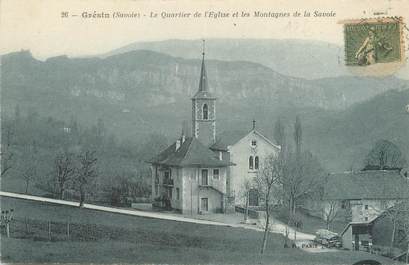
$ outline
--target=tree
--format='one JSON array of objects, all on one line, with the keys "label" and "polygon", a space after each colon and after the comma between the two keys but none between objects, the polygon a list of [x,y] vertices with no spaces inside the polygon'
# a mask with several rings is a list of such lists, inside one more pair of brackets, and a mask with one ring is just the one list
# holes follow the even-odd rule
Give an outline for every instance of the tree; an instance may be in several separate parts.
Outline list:
[{"label": "tree", "polygon": [[84,206],[85,198],[87,190],[97,175],[97,171],[96,167],[97,159],[95,156],[95,151],[91,151],[87,150],[78,156],[79,164],[78,170],[76,176],[75,183],[76,181],[76,187],[80,195],[80,207]]},{"label": "tree", "polygon": [[296,119],[294,126],[294,140],[296,147],[296,154],[297,156],[301,155],[302,139],[302,128],[300,116],[299,117],[297,114]]},{"label": "tree", "polygon": [[397,220],[399,226],[405,237],[406,241],[406,264],[409,264],[409,201],[407,200],[400,205],[402,211],[401,212],[400,218]]},{"label": "tree", "polygon": [[264,195],[265,200],[266,216],[265,214],[266,219],[265,221],[263,238],[261,250],[261,254],[263,254],[266,248],[268,236],[270,229],[270,223],[271,207],[270,203],[273,197],[273,191],[276,185],[285,173],[286,169],[285,170],[286,165],[284,157],[280,154],[276,155],[272,154],[267,157],[262,165],[260,170],[256,178],[256,183],[258,190],[260,194]]},{"label": "tree", "polygon": [[245,200],[245,208],[244,219],[244,223],[247,223],[248,219],[249,203],[249,195],[250,191],[252,188],[252,184],[251,180],[247,179],[246,179],[243,184],[242,187],[240,194],[238,194],[239,196]]},{"label": "tree", "polygon": [[279,117],[275,123],[274,128],[274,138],[278,145],[283,146],[285,143],[285,128],[283,123],[281,119]]},{"label": "tree", "polygon": [[324,172],[318,160],[309,152],[303,152],[298,155],[290,153],[287,155],[286,164],[286,172],[280,177],[279,182],[281,186],[283,198],[288,204],[290,213],[295,214],[297,204],[302,198],[306,198],[318,190],[323,180]]},{"label": "tree", "polygon": [[11,160],[12,162],[13,157],[13,153],[11,148],[12,142],[14,135],[14,130],[10,123],[7,125],[5,124],[2,125],[4,126],[6,131],[3,138],[3,133],[2,132],[1,156],[0,154],[1,164],[1,176],[4,176],[12,167]]},{"label": "tree", "polygon": [[27,161],[26,163],[25,161],[23,172],[22,170],[21,175],[25,183],[25,194],[28,194],[29,187],[32,181],[36,178],[37,174],[37,169],[35,163]]},{"label": "tree", "polygon": [[71,181],[74,175],[75,171],[74,163],[73,162],[72,158],[72,154],[68,153],[69,152],[65,152],[57,155],[54,161],[54,176],[57,187],[58,198],[60,199],[64,199],[64,192],[66,189],[67,184]]},{"label": "tree", "polygon": [[20,176],[23,180],[25,184],[25,194],[28,194],[29,187],[30,185],[36,177],[37,176],[38,158],[37,159],[38,154],[35,141],[30,146],[26,146],[24,149],[22,157],[22,161],[20,161],[21,168],[20,169]]},{"label": "tree", "polygon": [[387,140],[379,140],[368,154],[366,160],[365,169],[377,169],[381,170],[394,169],[402,169],[406,163],[406,159],[400,150],[398,146],[391,142]]},{"label": "tree", "polygon": [[337,201],[327,201],[325,205],[323,211],[323,215],[327,230],[330,230],[330,226],[333,222],[337,216],[340,208],[339,202]]}]

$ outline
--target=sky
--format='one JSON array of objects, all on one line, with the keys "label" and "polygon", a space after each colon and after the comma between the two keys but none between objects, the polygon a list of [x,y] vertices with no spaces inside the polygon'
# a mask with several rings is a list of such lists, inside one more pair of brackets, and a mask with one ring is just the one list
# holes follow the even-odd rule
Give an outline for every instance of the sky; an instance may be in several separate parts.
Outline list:
[{"label": "sky", "polygon": [[[239,38],[307,39],[328,42],[343,46],[343,28],[340,21],[348,19],[372,18],[375,12],[382,12],[390,16],[405,16],[409,7],[409,0],[340,0],[334,1],[312,0],[308,1],[280,0],[255,0],[251,1],[235,0],[198,0],[194,1],[178,0],[51,0],[0,0],[0,54],[27,49],[38,59],[43,59],[64,54],[71,57],[101,54],[134,42],[173,39]],[[268,12],[289,12],[291,16],[297,11],[301,13],[301,17],[279,18],[270,17],[258,18],[172,18],[161,18],[161,13],[189,12],[193,15],[196,11],[202,13],[207,12],[247,12],[253,15],[255,11]],[[108,13],[119,12],[140,14],[141,18],[113,19],[104,19],[82,18],[83,12],[94,13]],[[335,12],[335,17],[303,17],[304,11],[312,12]],[[159,18],[150,18],[150,12],[158,13]],[[68,12],[68,18],[61,18],[62,12]]]}]

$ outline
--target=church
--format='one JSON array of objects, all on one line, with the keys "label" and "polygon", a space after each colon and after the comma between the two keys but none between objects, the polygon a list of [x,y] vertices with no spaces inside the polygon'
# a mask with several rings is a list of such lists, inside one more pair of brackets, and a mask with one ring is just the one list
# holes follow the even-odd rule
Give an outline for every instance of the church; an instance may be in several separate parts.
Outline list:
[{"label": "church", "polygon": [[[251,131],[243,133],[225,133],[217,136],[216,125],[216,98],[209,88],[205,64],[205,55],[203,51],[198,93],[192,97],[192,137],[187,137],[184,132],[173,144],[148,161],[151,165],[152,179],[152,201],[154,206],[175,210],[184,214],[228,213],[235,211],[235,205],[243,204],[243,186],[246,179],[254,178],[257,174],[265,157],[273,153],[279,152],[280,148],[256,130],[255,120]],[[259,202],[258,193],[253,189],[250,195],[250,205],[257,206]]]}]

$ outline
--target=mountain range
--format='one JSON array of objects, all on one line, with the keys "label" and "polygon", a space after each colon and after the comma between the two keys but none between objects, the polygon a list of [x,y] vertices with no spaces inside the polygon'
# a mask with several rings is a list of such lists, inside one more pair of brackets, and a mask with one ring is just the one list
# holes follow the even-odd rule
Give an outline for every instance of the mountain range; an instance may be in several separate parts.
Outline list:
[{"label": "mountain range", "polygon": [[[191,112],[190,98],[198,88],[200,68],[200,59],[188,59],[148,50],[113,51],[112,53],[101,57],[71,58],[60,56],[41,61],[34,58],[28,50],[2,56],[1,71],[1,101],[2,115],[11,115],[17,104],[24,112],[34,112],[64,120],[74,117],[83,125],[95,124],[97,118],[102,118],[110,131],[122,139],[126,138],[137,142],[154,132],[163,134],[173,140],[180,131],[183,120],[190,120]],[[208,58],[206,62],[210,87],[218,99],[218,131],[237,129],[251,129],[251,120],[256,119],[258,128],[268,137],[272,137],[273,125],[277,117],[282,117],[286,123],[289,136],[296,114],[301,116],[304,128],[305,147],[315,152],[329,170],[345,170],[358,165],[373,143],[380,138],[386,138],[397,142],[405,152],[409,152],[409,115],[404,115],[404,107],[409,101],[409,81],[393,77],[378,78],[343,76],[310,80],[288,76],[277,72],[263,64],[252,62]]]},{"label": "mountain range", "polygon": [[[276,39],[206,39],[205,49],[207,58],[228,61],[244,61],[253,62],[264,65],[281,74],[308,79],[312,79],[350,75],[343,63],[343,48],[337,45],[324,42],[307,40],[287,39],[280,40]],[[182,40],[175,39],[169,40],[150,42],[135,42],[101,55],[103,58],[109,56],[136,50],[149,50],[167,54],[176,57],[181,57],[187,59],[198,59],[201,55],[200,51],[203,49],[201,40]]]}]

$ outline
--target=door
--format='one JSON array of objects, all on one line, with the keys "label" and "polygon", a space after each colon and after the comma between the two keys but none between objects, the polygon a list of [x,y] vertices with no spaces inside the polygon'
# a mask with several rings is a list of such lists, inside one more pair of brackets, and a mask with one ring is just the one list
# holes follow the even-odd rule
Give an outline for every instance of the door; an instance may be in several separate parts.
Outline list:
[{"label": "door", "polygon": [[258,190],[256,189],[251,189],[249,192],[249,206],[257,206],[259,205]]},{"label": "door", "polygon": [[207,212],[208,210],[208,198],[201,198],[201,211]]},{"label": "door", "polygon": [[355,234],[355,239],[354,237],[355,245],[355,250],[358,251],[359,251],[359,246],[360,248],[359,243],[359,234]]}]

